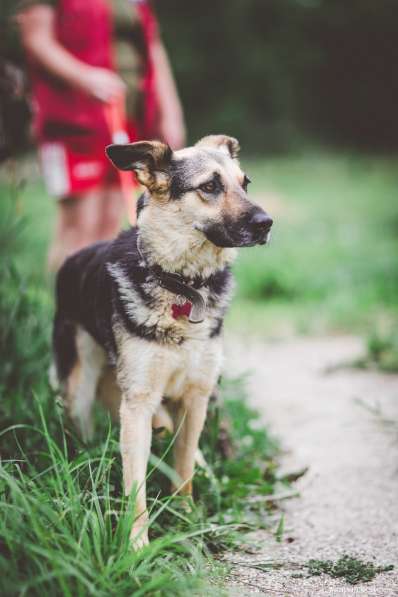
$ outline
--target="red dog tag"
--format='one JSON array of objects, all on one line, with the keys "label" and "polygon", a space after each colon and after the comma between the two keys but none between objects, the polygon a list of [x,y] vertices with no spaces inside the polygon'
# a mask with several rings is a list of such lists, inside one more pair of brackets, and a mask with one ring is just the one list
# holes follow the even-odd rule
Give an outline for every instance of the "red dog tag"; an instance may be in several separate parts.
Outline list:
[{"label": "red dog tag", "polygon": [[182,316],[186,316],[189,317],[192,308],[192,304],[189,300],[182,305],[172,304],[172,316],[175,320]]}]

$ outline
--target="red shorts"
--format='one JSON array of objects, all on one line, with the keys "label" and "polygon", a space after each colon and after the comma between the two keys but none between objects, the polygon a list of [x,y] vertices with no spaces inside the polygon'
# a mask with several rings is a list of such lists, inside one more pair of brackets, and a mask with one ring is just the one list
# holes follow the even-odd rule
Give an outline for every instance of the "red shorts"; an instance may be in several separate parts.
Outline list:
[{"label": "red shorts", "polygon": [[73,196],[78,197],[97,187],[109,185],[120,185],[119,175],[117,170],[105,155],[105,146],[110,142],[94,134],[78,136],[59,138],[39,142],[39,153],[42,171],[47,190],[50,196],[60,199]]}]

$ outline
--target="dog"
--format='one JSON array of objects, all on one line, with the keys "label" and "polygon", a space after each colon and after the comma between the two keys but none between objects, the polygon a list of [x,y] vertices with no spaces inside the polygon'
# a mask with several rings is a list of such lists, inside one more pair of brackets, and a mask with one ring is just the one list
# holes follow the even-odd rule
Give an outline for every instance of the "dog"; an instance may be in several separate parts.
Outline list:
[{"label": "dog", "polygon": [[[159,140],[107,146],[106,154],[118,169],[134,171],[145,190],[138,204],[138,226],[123,232],[113,241],[96,243],[68,258],[59,271],[56,283],[56,309],[53,332],[53,351],[57,375],[65,400],[67,411],[85,441],[93,434],[91,412],[104,368],[114,372],[114,382],[120,393],[120,440],[125,494],[136,492],[136,517],[131,530],[131,539],[136,549],[148,543],[148,514],[146,506],[146,469],[151,447],[152,427],[173,425],[178,434],[174,446],[175,468],[180,482],[176,488],[184,495],[191,496],[196,452],[206,416],[208,401],[218,379],[222,362],[221,332],[233,285],[231,265],[237,255],[237,248],[265,244],[269,238],[273,219],[261,208],[248,200],[247,193],[249,179],[240,167],[238,159],[239,145],[236,139],[223,135],[209,135],[193,146],[174,152]],[[112,389],[109,379],[105,387]]]}]

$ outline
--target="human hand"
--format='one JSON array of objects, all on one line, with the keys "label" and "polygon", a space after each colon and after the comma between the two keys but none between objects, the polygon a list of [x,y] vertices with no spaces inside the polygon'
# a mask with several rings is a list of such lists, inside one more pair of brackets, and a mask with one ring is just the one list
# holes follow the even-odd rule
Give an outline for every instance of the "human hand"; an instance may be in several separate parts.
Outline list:
[{"label": "human hand", "polygon": [[121,78],[114,72],[105,68],[89,66],[83,70],[77,82],[77,86],[83,91],[92,97],[104,103],[109,103],[120,96],[120,94],[124,93],[126,88],[125,84]]}]

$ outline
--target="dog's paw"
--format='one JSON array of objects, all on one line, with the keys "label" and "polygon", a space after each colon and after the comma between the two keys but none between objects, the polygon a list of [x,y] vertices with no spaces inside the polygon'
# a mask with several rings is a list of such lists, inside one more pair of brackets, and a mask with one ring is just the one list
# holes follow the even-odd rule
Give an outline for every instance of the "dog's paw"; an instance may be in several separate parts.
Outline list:
[{"label": "dog's paw", "polygon": [[194,502],[192,496],[193,495],[180,495],[182,496],[178,496],[178,501],[176,501],[176,509],[181,511],[187,514],[191,514],[193,512],[194,508]]},{"label": "dog's paw", "polygon": [[91,414],[73,413],[71,415],[71,420],[81,439],[85,443],[89,443],[93,440],[94,434],[94,425],[93,420]]},{"label": "dog's paw", "polygon": [[130,535],[130,542],[133,549],[137,551],[143,548],[149,544],[148,531],[147,527],[140,525],[135,525],[132,529]]}]

